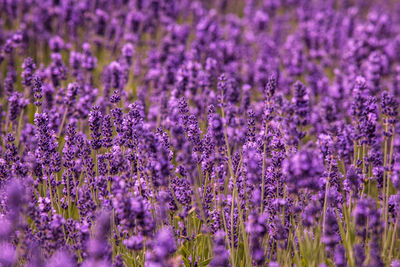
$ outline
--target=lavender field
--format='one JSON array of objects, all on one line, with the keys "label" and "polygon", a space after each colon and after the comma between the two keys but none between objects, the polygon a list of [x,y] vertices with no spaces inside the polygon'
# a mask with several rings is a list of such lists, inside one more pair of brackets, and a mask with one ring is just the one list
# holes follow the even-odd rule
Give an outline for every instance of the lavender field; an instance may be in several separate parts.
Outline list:
[{"label": "lavender field", "polygon": [[400,2],[395,0],[22,0],[0,0],[0,266],[59,267],[94,267],[119,266],[176,267],[278,266],[400,267],[400,123],[399,119],[400,87]]}]

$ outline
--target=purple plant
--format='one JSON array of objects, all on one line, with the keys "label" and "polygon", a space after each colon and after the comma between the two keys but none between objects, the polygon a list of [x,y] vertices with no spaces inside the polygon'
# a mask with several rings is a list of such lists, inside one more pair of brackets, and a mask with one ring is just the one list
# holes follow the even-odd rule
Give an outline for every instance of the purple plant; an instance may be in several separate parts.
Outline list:
[{"label": "purple plant", "polygon": [[228,1],[148,0],[88,1],[55,0],[51,1],[0,1],[0,266],[278,266],[397,266],[399,261],[400,209],[400,130],[398,106],[400,102],[400,52],[399,3],[395,1],[336,1],[250,0]]}]

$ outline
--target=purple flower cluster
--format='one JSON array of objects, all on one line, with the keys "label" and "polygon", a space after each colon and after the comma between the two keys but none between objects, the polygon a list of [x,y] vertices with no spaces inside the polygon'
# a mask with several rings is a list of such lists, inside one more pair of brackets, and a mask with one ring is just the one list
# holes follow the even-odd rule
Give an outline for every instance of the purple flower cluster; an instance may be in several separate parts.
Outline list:
[{"label": "purple flower cluster", "polygon": [[398,106],[400,102],[400,7],[399,1],[269,0],[208,1],[170,0],[85,0],[23,1],[0,1],[0,266],[219,266],[400,266],[400,127]]}]

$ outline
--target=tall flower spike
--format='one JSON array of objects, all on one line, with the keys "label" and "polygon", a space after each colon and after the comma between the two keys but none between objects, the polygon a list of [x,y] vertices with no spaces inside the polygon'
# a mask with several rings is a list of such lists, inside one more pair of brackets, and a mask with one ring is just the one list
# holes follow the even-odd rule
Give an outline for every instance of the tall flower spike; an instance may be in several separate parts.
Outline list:
[{"label": "tall flower spike", "polygon": [[122,89],[121,87],[123,84],[123,77],[122,68],[119,62],[115,61],[114,61],[110,63],[109,67],[111,71],[111,87],[115,89],[121,90]]},{"label": "tall flower spike", "polygon": [[213,251],[214,256],[212,260],[210,262],[210,267],[230,266],[229,259],[229,254],[226,248],[225,239],[225,233],[221,230],[220,230],[215,233]]},{"label": "tall flower spike", "polygon": [[160,229],[157,233],[152,243],[152,250],[146,253],[146,261],[148,266],[168,266],[169,259],[176,250],[176,246],[174,238],[170,229],[165,227]]},{"label": "tall flower spike", "polygon": [[217,89],[218,93],[218,98],[219,104],[223,104],[225,101],[225,99],[227,91],[227,79],[225,74],[221,74],[218,79]]},{"label": "tall flower spike", "polygon": [[271,100],[275,93],[277,86],[277,80],[275,74],[272,74],[268,80],[267,84],[266,84],[264,92],[266,100],[269,101]]},{"label": "tall flower spike", "polygon": [[319,190],[319,180],[323,174],[324,168],[323,162],[320,154],[316,153],[316,151],[308,148],[302,148],[283,162],[283,171],[287,184],[289,192],[297,193],[299,189]]},{"label": "tall flower spike", "polygon": [[134,53],[134,48],[132,44],[130,43],[126,43],[122,48],[122,54],[125,59],[125,60],[129,66],[132,64],[132,57]]},{"label": "tall flower spike", "polygon": [[303,126],[307,125],[309,121],[310,109],[309,97],[306,89],[304,85],[299,81],[297,81],[294,85],[295,90],[294,95],[294,106],[296,116],[297,114],[296,121],[297,125],[299,126]]},{"label": "tall flower spike", "polygon": [[89,127],[91,131],[91,135],[92,139],[91,141],[91,145],[94,150],[96,150],[100,149],[102,145],[101,140],[101,129],[102,121],[103,117],[100,111],[98,106],[94,106],[89,114]]},{"label": "tall flower spike", "polygon": [[35,76],[34,79],[33,84],[33,88],[35,103],[34,101],[35,106],[40,106],[42,105],[41,101],[42,97],[43,85],[42,80],[39,76]]},{"label": "tall flower spike", "polygon": [[[393,125],[395,124],[397,120],[398,110],[398,102],[394,96],[385,91],[384,91],[382,95],[381,104],[382,114],[385,115],[382,122],[387,123]],[[387,134],[391,134],[389,133],[384,133]]]},{"label": "tall flower spike", "polygon": [[23,61],[22,68],[23,70],[21,74],[23,80],[22,83],[26,86],[31,86],[31,84],[33,77],[33,73],[36,67],[36,65],[33,60],[32,58],[28,57]]},{"label": "tall flower spike", "polygon": [[97,58],[92,55],[91,47],[89,43],[84,43],[82,46],[83,53],[82,55],[81,62],[82,68],[88,71],[90,71],[94,70],[97,66]]},{"label": "tall flower spike", "polygon": [[75,100],[76,97],[79,90],[79,85],[76,83],[70,83],[67,88],[67,92],[64,98],[64,102],[67,106],[71,106],[74,104]]}]

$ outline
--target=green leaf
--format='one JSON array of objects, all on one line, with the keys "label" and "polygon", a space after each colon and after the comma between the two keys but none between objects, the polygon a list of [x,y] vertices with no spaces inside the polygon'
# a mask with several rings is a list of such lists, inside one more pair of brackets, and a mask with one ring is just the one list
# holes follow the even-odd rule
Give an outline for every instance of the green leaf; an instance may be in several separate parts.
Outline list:
[{"label": "green leaf", "polygon": [[199,266],[207,266],[210,262],[212,259],[213,258],[208,258],[210,259],[207,259],[199,263]]},{"label": "green leaf", "polygon": [[183,257],[182,258],[182,259],[186,267],[190,267],[190,265],[191,267],[190,262],[187,258]]},{"label": "green leaf", "polygon": [[189,250],[187,249],[185,245],[182,245],[179,250],[182,256],[185,257],[189,256],[191,254]]}]

